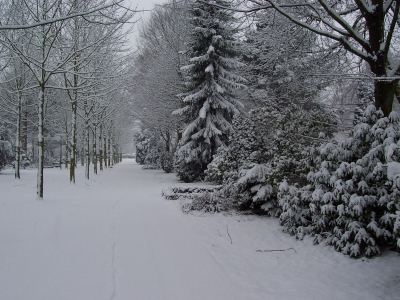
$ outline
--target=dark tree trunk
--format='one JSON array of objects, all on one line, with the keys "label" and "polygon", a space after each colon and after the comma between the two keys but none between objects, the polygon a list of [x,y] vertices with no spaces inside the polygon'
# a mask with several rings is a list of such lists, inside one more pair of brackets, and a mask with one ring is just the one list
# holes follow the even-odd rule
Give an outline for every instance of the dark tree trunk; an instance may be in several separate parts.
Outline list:
[{"label": "dark tree trunk", "polygon": [[93,170],[94,174],[97,174],[97,138],[96,134],[97,134],[96,126],[94,126],[92,138],[93,139],[92,142],[93,164]]},{"label": "dark tree trunk", "polygon": [[380,108],[383,112],[385,116],[389,115],[393,108],[393,103],[395,95],[395,91],[398,83],[397,81],[375,81],[374,86],[374,90],[375,104],[376,108]]},{"label": "dark tree trunk", "polygon": [[102,124],[100,125],[99,142],[99,165],[100,171],[103,171],[103,149],[102,144],[103,138],[102,134],[103,134],[102,128]]},{"label": "dark tree trunk", "polygon": [[108,161],[107,157],[108,159],[107,152],[107,138],[105,135],[104,138],[103,148],[104,160],[104,164],[105,168],[108,168],[109,166]]},{"label": "dark tree trunk", "polygon": [[20,178],[20,172],[21,152],[21,121],[22,115],[21,111],[22,107],[22,97],[20,92],[18,92],[17,117],[17,125],[16,142],[15,146],[16,146],[15,168],[15,178],[21,179]]},{"label": "dark tree trunk", "polygon": [[71,145],[70,166],[69,171],[70,169],[70,182],[76,183],[75,182],[75,171],[77,160],[76,162],[77,150],[77,141],[76,136],[77,126],[76,122],[77,110],[77,102],[75,97],[75,100],[71,101],[72,114],[71,121],[71,126],[72,130],[71,135]]}]

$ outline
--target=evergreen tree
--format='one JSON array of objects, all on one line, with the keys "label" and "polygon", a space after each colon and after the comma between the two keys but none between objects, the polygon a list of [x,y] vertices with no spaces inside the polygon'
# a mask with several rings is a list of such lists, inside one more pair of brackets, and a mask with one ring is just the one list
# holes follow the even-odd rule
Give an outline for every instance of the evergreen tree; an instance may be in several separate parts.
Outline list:
[{"label": "evergreen tree", "polygon": [[246,32],[246,48],[244,52],[244,59],[248,62],[245,71],[249,84],[252,100],[266,102],[266,106],[271,102],[280,107],[285,107],[291,104],[295,104],[308,109],[319,106],[315,100],[321,90],[326,87],[326,80],[312,75],[316,73],[322,73],[327,74],[335,68],[335,62],[333,58],[334,51],[328,54],[321,50],[315,51],[317,46],[316,34],[295,25],[273,10],[259,11],[254,16],[254,24]]},{"label": "evergreen tree", "polygon": [[221,191],[224,197],[231,199],[234,204],[242,209],[251,209],[257,212],[278,216],[281,211],[277,198],[280,183],[285,180],[290,184],[301,184],[307,181],[307,175],[314,164],[313,155],[315,148],[321,144],[325,139],[331,137],[336,127],[334,115],[328,111],[322,110],[311,110],[307,111],[295,105],[282,109],[272,106],[257,109],[250,111],[249,118],[235,117],[233,124],[234,129],[230,137],[230,143],[227,151],[220,151],[208,167],[207,174],[207,179],[224,185]]},{"label": "evergreen tree", "polygon": [[188,182],[204,177],[204,172],[219,147],[226,147],[233,114],[237,112],[241,104],[234,96],[236,90],[244,88],[245,79],[232,72],[242,65],[236,58],[239,53],[238,44],[235,40],[234,18],[232,12],[209,4],[217,4],[227,7],[232,6],[228,1],[216,0],[208,3],[196,1],[192,4],[191,10],[193,30],[188,45],[190,60],[190,64],[181,68],[185,75],[185,84],[188,91],[182,95],[183,107],[173,113],[183,115],[187,124],[177,151],[175,165],[177,173],[181,180]]},{"label": "evergreen tree", "polygon": [[145,130],[139,134],[135,139],[136,157],[136,162],[140,164],[141,165],[145,164],[145,161],[146,157],[150,151],[150,146],[149,146],[152,134],[149,130]]},{"label": "evergreen tree", "polygon": [[353,257],[357,257],[361,255],[372,256],[379,254],[382,247],[400,248],[400,150],[400,117],[396,112],[392,112],[388,117],[384,117],[382,111],[376,109],[374,105],[370,105],[364,112],[359,122],[351,131],[348,139],[337,144],[327,143],[320,146],[313,154],[316,167],[307,175],[308,185],[300,187],[283,182],[280,186],[279,201],[284,210],[279,219],[286,230],[300,238],[305,234],[313,234],[315,243],[325,240],[327,244],[334,246],[336,250]]}]

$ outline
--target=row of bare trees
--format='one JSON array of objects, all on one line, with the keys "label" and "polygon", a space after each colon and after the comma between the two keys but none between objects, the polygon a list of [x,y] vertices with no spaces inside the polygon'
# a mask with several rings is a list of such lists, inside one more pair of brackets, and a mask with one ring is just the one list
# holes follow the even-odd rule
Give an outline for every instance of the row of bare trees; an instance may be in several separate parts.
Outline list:
[{"label": "row of bare trees", "polygon": [[153,10],[150,18],[140,29],[139,34],[138,53],[135,58],[135,65],[133,81],[131,92],[135,100],[132,104],[132,113],[141,123],[142,127],[160,135],[166,152],[172,153],[176,146],[177,138],[182,130],[183,122],[182,118],[171,113],[180,106],[180,99],[176,96],[183,92],[185,87],[182,81],[182,75],[181,66],[187,63],[188,59],[185,50],[188,35],[192,29],[189,25],[189,16],[187,8],[188,1],[173,1],[162,6],[158,6]]},{"label": "row of bare trees", "polygon": [[[121,127],[123,120],[123,107],[127,97],[125,83],[130,67],[130,53],[128,47],[128,36],[135,11],[127,8],[122,0],[90,0],[86,1],[70,0],[15,0],[2,2],[0,34],[0,42],[2,49],[2,94],[1,100],[3,122],[12,127],[15,133],[15,177],[20,178],[21,156],[21,146],[27,150],[28,136],[32,137],[32,154],[37,156],[37,198],[43,198],[43,172],[45,165],[45,141],[58,140],[60,145],[65,145],[64,162],[70,168],[70,181],[75,182],[75,170],[77,163],[77,155],[81,153],[81,163],[86,162],[86,178],[89,178],[89,169],[92,158],[94,167],[93,172],[97,173],[98,163],[101,170],[119,160],[121,149]],[[37,142],[32,136],[37,134]]]}]

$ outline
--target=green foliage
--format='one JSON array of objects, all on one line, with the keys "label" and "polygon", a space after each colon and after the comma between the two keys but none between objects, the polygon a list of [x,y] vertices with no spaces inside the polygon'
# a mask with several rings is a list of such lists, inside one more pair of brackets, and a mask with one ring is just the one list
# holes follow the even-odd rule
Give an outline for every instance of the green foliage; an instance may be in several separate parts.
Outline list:
[{"label": "green foliage", "polygon": [[177,175],[182,181],[187,183],[196,181],[197,180],[203,180],[205,175],[203,170],[206,168],[206,165],[199,162],[191,161],[185,161],[185,159],[179,156],[175,156],[175,159],[174,168]]},{"label": "green foliage", "polygon": [[230,136],[230,144],[227,150],[221,150],[208,167],[207,174],[207,179],[223,184],[222,192],[228,197],[239,207],[243,209],[252,209],[257,212],[277,216],[282,212],[277,199],[279,183],[285,180],[293,184],[306,182],[306,176],[314,164],[312,155],[314,148],[322,143],[324,139],[332,136],[335,128],[335,119],[332,114],[319,110],[306,110],[294,105],[284,109],[269,107],[260,108],[250,112],[249,118],[235,116],[233,123],[234,130]]},{"label": "green foliage", "polygon": [[163,170],[167,173],[169,173],[173,172],[174,168],[174,163],[173,156],[172,154],[166,151],[162,151],[161,155],[161,159],[160,162],[162,170]]},{"label": "green foliage", "polygon": [[263,10],[255,13],[254,26],[248,28],[246,32],[246,49],[244,55],[247,62],[246,73],[252,93],[252,97],[263,102],[267,99],[282,107],[292,104],[296,104],[305,107],[316,106],[315,100],[321,90],[328,84],[322,77],[315,76],[316,72],[326,74],[332,71],[334,67],[334,59],[327,58],[335,52],[313,51],[311,54],[310,49],[314,49],[318,43],[316,34],[287,21],[285,17],[275,10]]},{"label": "green foliage", "polygon": [[[232,127],[231,123],[233,114],[237,112],[241,104],[235,97],[236,90],[245,88],[245,79],[232,72],[241,65],[235,58],[238,54],[238,43],[234,40],[234,36],[237,31],[233,23],[234,17],[232,12],[207,3],[193,1],[191,9],[193,31],[188,42],[188,53],[190,57],[189,64],[182,68],[187,92],[181,95],[182,101],[182,108],[173,113],[181,115],[187,124],[177,150],[176,159],[176,168],[179,178],[184,181],[192,181],[204,178],[204,172],[219,147],[226,147],[228,140],[228,135]],[[230,2],[221,0],[211,1],[222,6],[231,6]]]},{"label": "green foliage", "polygon": [[159,135],[148,130],[145,130],[135,139],[136,143],[136,162],[142,165],[145,165],[144,168],[151,169],[162,169],[166,172],[169,173],[173,171],[173,158],[172,154],[167,151],[165,144]]},{"label": "green foliage", "polygon": [[308,185],[302,188],[281,185],[280,203],[284,209],[280,219],[286,231],[299,235],[310,233],[314,235],[314,241],[318,243],[324,240],[338,251],[353,257],[357,257],[361,255],[372,256],[379,254],[382,247],[394,247],[399,244],[400,184],[400,118],[397,113],[393,112],[387,117],[383,117],[383,113],[371,105],[366,110],[358,123],[351,132],[347,140],[338,144],[326,143],[319,147],[315,160],[317,167],[307,175]]},{"label": "green foliage", "polygon": [[136,162],[142,165],[145,164],[145,160],[148,153],[149,153],[150,149],[151,132],[147,130],[145,130],[139,134],[135,139],[136,157]]}]

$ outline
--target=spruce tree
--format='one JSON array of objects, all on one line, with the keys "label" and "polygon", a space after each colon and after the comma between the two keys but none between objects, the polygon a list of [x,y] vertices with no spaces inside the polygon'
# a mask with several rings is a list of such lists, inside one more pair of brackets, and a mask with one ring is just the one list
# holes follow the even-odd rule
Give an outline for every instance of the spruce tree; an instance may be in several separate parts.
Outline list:
[{"label": "spruce tree", "polygon": [[237,112],[241,104],[234,96],[236,90],[244,88],[245,79],[237,75],[233,71],[242,65],[236,58],[239,53],[238,43],[234,38],[236,31],[234,27],[234,20],[232,12],[210,4],[217,4],[227,7],[231,5],[229,1],[217,0],[206,3],[197,1],[193,2],[191,9],[193,30],[188,44],[190,64],[181,68],[185,76],[186,93],[182,95],[183,107],[173,113],[183,115],[187,125],[183,133],[176,156],[176,161],[175,165],[177,173],[181,180],[188,182],[203,178],[205,170],[219,147],[226,147],[233,114]]}]

